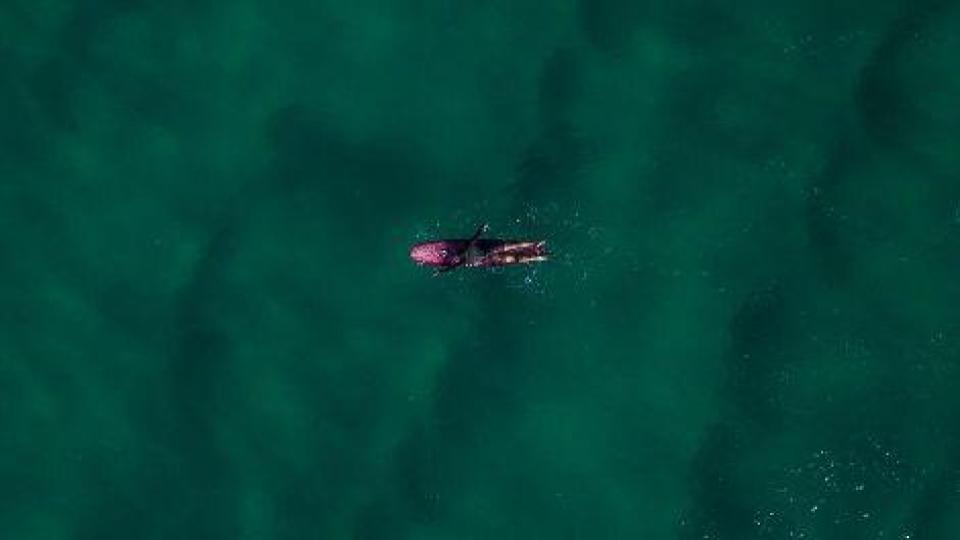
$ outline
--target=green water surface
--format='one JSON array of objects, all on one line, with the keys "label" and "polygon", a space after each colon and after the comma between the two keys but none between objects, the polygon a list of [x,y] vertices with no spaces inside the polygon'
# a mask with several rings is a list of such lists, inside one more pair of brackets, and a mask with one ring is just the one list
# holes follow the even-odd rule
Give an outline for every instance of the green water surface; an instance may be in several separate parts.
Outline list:
[{"label": "green water surface", "polygon": [[[193,2],[6,0],[0,12],[0,538],[16,540],[77,539],[956,539],[960,532],[960,3],[946,0],[679,2],[593,0]],[[453,272],[437,278],[407,260],[409,244],[433,238],[467,236],[483,221],[492,235],[547,240],[554,260],[534,267]]]}]

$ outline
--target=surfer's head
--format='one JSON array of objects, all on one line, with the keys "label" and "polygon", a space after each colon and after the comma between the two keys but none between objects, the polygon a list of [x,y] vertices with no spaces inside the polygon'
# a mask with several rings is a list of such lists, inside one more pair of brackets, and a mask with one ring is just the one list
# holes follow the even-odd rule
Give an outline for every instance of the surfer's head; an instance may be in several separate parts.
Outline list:
[{"label": "surfer's head", "polygon": [[410,256],[413,261],[420,265],[435,266],[451,266],[456,265],[459,261],[459,256],[448,242],[439,241],[416,244],[410,250]]}]

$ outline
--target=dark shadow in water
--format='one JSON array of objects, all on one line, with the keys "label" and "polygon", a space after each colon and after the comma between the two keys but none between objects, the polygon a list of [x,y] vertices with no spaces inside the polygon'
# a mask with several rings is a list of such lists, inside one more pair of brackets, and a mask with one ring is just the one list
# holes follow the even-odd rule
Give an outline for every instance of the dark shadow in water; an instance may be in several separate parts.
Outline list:
[{"label": "dark shadow in water", "polygon": [[[927,480],[907,518],[907,529],[914,532],[917,538],[952,538],[957,532],[956,527],[960,513],[960,494],[957,487],[960,483],[960,459],[956,457],[940,469],[932,479]],[[950,446],[954,449],[952,456],[958,456],[957,437],[954,433]]]},{"label": "dark shadow in water", "polygon": [[75,131],[78,127],[78,121],[74,108],[74,92],[80,81],[82,67],[75,64],[72,58],[61,58],[57,57],[46,61],[32,72],[26,82],[31,98],[37,104],[36,108],[47,125],[55,129],[63,131]]},{"label": "dark shadow in water", "polygon": [[903,51],[918,35],[928,23],[930,18],[950,2],[936,0],[923,1],[907,1],[902,3],[903,12],[891,25],[861,70],[857,92],[858,107],[864,127],[877,140],[889,143],[903,125],[899,124],[905,120],[902,108],[903,97],[898,93],[898,64],[903,61]]},{"label": "dark shadow in water", "polygon": [[172,35],[182,31],[183,20],[190,20],[196,31],[203,31],[202,24],[211,16],[205,13],[207,2],[187,2],[180,0],[145,9],[149,4],[142,0],[105,0],[96,2],[76,2],[60,28],[52,54],[42,59],[23,76],[24,86],[46,126],[59,131],[76,131],[85,120],[76,106],[83,96],[77,89],[93,90],[109,98],[112,113],[122,113],[147,123],[175,127],[179,132],[190,133],[195,127],[196,118],[202,115],[205,102],[198,96],[196,75],[186,70],[164,73],[150,69],[127,69],[125,62],[129,51],[113,51],[102,45],[103,36],[119,25],[127,24],[126,19],[139,19],[147,35],[134,44],[143,62],[159,62],[177,69],[193,60],[154,36],[166,31]]},{"label": "dark shadow in water", "polygon": [[216,324],[216,304],[210,300],[217,294],[218,269],[230,255],[234,238],[230,230],[224,229],[213,238],[195,267],[190,281],[180,294],[173,331],[174,347],[171,353],[168,381],[156,384],[158,388],[169,389],[170,393],[143,395],[143,410],[131,414],[150,426],[151,439],[143,442],[145,450],[153,457],[152,468],[133,478],[127,478],[114,492],[100,500],[90,502],[92,510],[78,526],[77,538],[128,538],[132,531],[146,531],[149,537],[238,537],[236,510],[236,493],[217,438],[215,425],[224,412],[219,399],[227,370],[227,346]]},{"label": "dark shadow in water", "polygon": [[606,0],[580,0],[577,5],[579,22],[581,30],[593,47],[600,51],[609,55],[617,55],[623,52],[628,46],[631,40],[638,30],[641,22],[650,15],[645,3],[640,1]]},{"label": "dark shadow in water", "polygon": [[457,347],[438,378],[435,388],[434,414],[439,437],[453,446],[469,446],[488,434],[497,432],[510,421],[517,406],[523,399],[523,390],[532,368],[540,360],[525,353],[523,329],[528,316],[528,308],[523,305],[522,291],[504,291],[502,280],[492,277],[478,284],[483,312],[472,335]]},{"label": "dark shadow in water", "polygon": [[929,166],[926,159],[904,146],[904,138],[914,133],[923,119],[919,118],[910,97],[906,92],[902,79],[902,64],[911,62],[909,55],[911,47],[922,38],[927,27],[955,7],[955,2],[941,0],[909,1],[902,2],[902,14],[894,21],[861,70],[855,97],[862,125],[871,138],[887,151],[906,156],[916,165]]},{"label": "dark shadow in water", "polygon": [[775,430],[781,426],[782,412],[776,400],[776,376],[793,360],[790,355],[790,325],[788,313],[790,308],[779,283],[757,291],[741,306],[731,322],[730,331],[731,345],[724,364],[728,367],[726,393],[733,401],[738,412],[753,425],[765,430]]},{"label": "dark shadow in water", "polygon": [[842,137],[830,157],[823,171],[808,190],[804,207],[806,231],[815,257],[825,282],[830,285],[839,286],[846,284],[850,278],[852,261],[848,246],[840,230],[843,225],[842,205],[843,201],[839,199],[838,190],[844,180],[851,172],[851,165],[863,156],[859,146],[849,137]]},{"label": "dark shadow in water", "polygon": [[436,432],[423,423],[416,423],[409,428],[405,437],[396,448],[393,457],[393,468],[384,480],[382,493],[361,510],[355,523],[355,539],[360,540],[374,540],[406,537],[408,529],[434,523],[444,515],[448,501],[449,486],[444,481],[453,479],[444,475],[442,470],[452,467],[439,462],[440,456],[448,454],[438,442]]},{"label": "dark shadow in water", "polygon": [[[45,127],[42,122],[44,111],[33,104],[35,98],[28,90],[24,80],[29,74],[29,69],[12,52],[0,50],[0,65],[5,66],[0,71],[0,116],[6,120],[0,130],[0,172],[6,180],[6,185],[11,186],[18,184],[13,179],[24,171],[34,171],[37,164],[43,162],[48,153],[48,146],[45,142]],[[31,184],[36,184],[39,179],[32,178]]]},{"label": "dark shadow in water", "polygon": [[486,445],[495,444],[510,432],[518,409],[525,399],[524,391],[530,384],[534,364],[542,360],[525,353],[522,333],[516,330],[524,326],[526,310],[520,306],[516,291],[504,291],[499,279],[493,277],[479,286],[490,294],[483,303],[485,315],[480,318],[475,332],[456,348],[436,379],[430,416],[413,424],[393,454],[393,466],[379,495],[362,510],[355,524],[357,537],[367,539],[403,537],[408,529],[440,521],[446,517],[451,497],[464,490],[463,483],[476,481],[476,472],[470,463]]},{"label": "dark shadow in water", "polygon": [[581,97],[583,92],[581,80],[580,67],[574,51],[567,49],[557,49],[547,60],[540,73],[538,84],[538,107],[541,126],[541,131],[547,133],[555,129],[569,129],[570,120],[568,116],[571,109]]},{"label": "dark shadow in water", "polygon": [[651,208],[657,216],[671,215],[680,209],[710,197],[724,176],[715,166],[719,156],[725,153],[735,155],[743,151],[734,147],[731,138],[717,127],[715,113],[721,93],[735,83],[732,74],[722,66],[702,66],[698,70],[679,76],[670,82],[670,88],[664,94],[659,128],[648,128],[664,134],[663,138],[655,143],[652,151],[664,165],[657,170],[656,178],[642,185],[644,197],[649,199]]},{"label": "dark shadow in water", "polygon": [[173,533],[188,532],[208,537],[226,534],[237,537],[236,520],[232,513],[236,508],[236,495],[230,480],[230,471],[226,469],[215,429],[218,419],[224,413],[220,388],[229,381],[229,346],[217,325],[219,288],[217,284],[222,266],[229,262],[236,238],[231,229],[225,227],[214,236],[196,265],[191,280],[182,292],[177,323],[179,347],[171,363],[170,383],[163,387],[173,389],[174,394],[163,398],[174,414],[168,430],[169,443],[182,461],[179,470],[182,476],[172,476],[168,493],[184,492],[175,498],[173,515],[181,514],[183,521],[175,524]]},{"label": "dark shadow in water", "polygon": [[580,67],[573,51],[561,49],[553,53],[541,71],[539,82],[540,133],[517,167],[517,180],[511,187],[516,206],[542,204],[558,198],[558,194],[572,188],[589,162],[591,150],[589,143],[577,131],[570,116],[570,110],[581,97]]},{"label": "dark shadow in water", "polygon": [[423,425],[416,424],[408,431],[406,439],[396,448],[396,501],[402,505],[402,514],[417,524],[425,524],[434,521],[443,514],[445,505],[449,502],[447,498],[439,495],[444,492],[444,483],[443,464],[438,462],[439,454],[434,434]]},{"label": "dark shadow in water", "polygon": [[[418,160],[419,151],[401,140],[375,139],[357,143],[349,142],[341,135],[330,130],[314,111],[299,105],[291,105],[276,112],[268,122],[267,131],[268,144],[273,148],[273,162],[270,187],[276,192],[267,196],[283,198],[293,211],[332,213],[343,218],[359,238],[383,238],[385,224],[415,208],[436,204],[443,191],[434,189],[437,175],[425,160]],[[382,204],[387,189],[391,204]]]},{"label": "dark shadow in water", "polygon": [[744,455],[749,455],[751,448],[782,427],[783,411],[777,399],[777,376],[793,360],[788,353],[792,324],[789,320],[790,307],[780,285],[758,289],[740,307],[730,323],[730,347],[725,355],[726,379],[721,392],[727,407],[718,424],[710,430],[707,439],[698,451],[693,466],[692,504],[684,514],[680,530],[681,538],[702,538],[707,535],[723,538],[751,538],[757,534],[753,524],[755,505],[747,490],[739,484]]},{"label": "dark shadow in water", "polygon": [[[175,88],[170,85],[173,78],[147,79],[127,70],[120,71],[108,58],[99,57],[93,48],[101,38],[104,30],[115,24],[117,20],[135,13],[147,4],[142,0],[108,0],[104,1],[77,3],[60,30],[57,46],[52,49],[58,52],[46,59],[27,79],[27,87],[51,126],[58,130],[71,131],[77,129],[80,121],[75,110],[76,88],[91,84],[92,80],[107,93],[116,105],[133,114],[143,115],[152,121],[164,123],[173,118],[182,118],[186,103],[190,100],[187,88]],[[140,17],[148,19],[148,28],[166,22],[154,14],[144,13]]]},{"label": "dark shadow in water", "polygon": [[195,267],[190,280],[180,295],[179,312],[176,325],[179,345],[171,365],[171,386],[178,394],[169,401],[180,409],[177,424],[187,430],[184,440],[201,441],[211,434],[211,418],[216,416],[217,386],[223,379],[228,347],[222,333],[217,327],[217,301],[220,291],[218,284],[222,267],[228,264],[237,239],[230,229],[223,229],[213,237]]},{"label": "dark shadow in water", "polygon": [[678,539],[698,540],[704,538],[728,538],[747,539],[753,537],[753,514],[750,502],[739,498],[741,486],[736,484],[737,478],[736,466],[741,458],[740,454],[749,446],[749,442],[734,424],[720,424],[713,428],[699,450],[691,468],[693,483],[689,490],[692,501],[681,517]]},{"label": "dark shadow in water", "polygon": [[117,1],[85,2],[77,4],[60,29],[57,46],[52,49],[58,51],[41,63],[26,79],[26,85],[31,96],[51,127],[65,131],[75,130],[79,125],[74,107],[75,91],[95,63],[90,50],[102,29],[117,17],[124,15],[137,8],[140,2]]}]

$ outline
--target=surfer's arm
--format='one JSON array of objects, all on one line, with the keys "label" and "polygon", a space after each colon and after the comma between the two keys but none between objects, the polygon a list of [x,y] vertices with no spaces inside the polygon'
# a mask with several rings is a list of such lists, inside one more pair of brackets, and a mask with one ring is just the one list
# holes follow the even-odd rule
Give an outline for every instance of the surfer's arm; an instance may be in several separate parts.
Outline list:
[{"label": "surfer's arm", "polygon": [[468,246],[473,244],[478,238],[488,230],[488,224],[484,223],[485,224],[480,225],[476,231],[473,235],[468,241]]},{"label": "surfer's arm", "polygon": [[440,275],[456,268],[461,265],[458,264],[457,265],[445,266],[436,269],[434,273],[434,277],[440,276]]}]

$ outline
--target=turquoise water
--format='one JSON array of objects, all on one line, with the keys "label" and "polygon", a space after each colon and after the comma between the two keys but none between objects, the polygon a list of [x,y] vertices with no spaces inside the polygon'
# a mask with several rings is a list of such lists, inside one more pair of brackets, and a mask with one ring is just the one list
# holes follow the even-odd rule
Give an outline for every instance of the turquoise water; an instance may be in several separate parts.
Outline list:
[{"label": "turquoise water", "polygon": [[[955,538],[960,534],[960,280],[960,70],[960,5],[950,1],[856,2],[489,2],[466,8],[455,2],[72,2],[11,0],[0,7],[0,253],[0,536],[13,539],[586,538],[776,539]],[[483,221],[492,235],[548,240],[554,260],[526,268],[458,271],[437,277],[407,260],[408,246],[434,237],[467,237]]]}]

